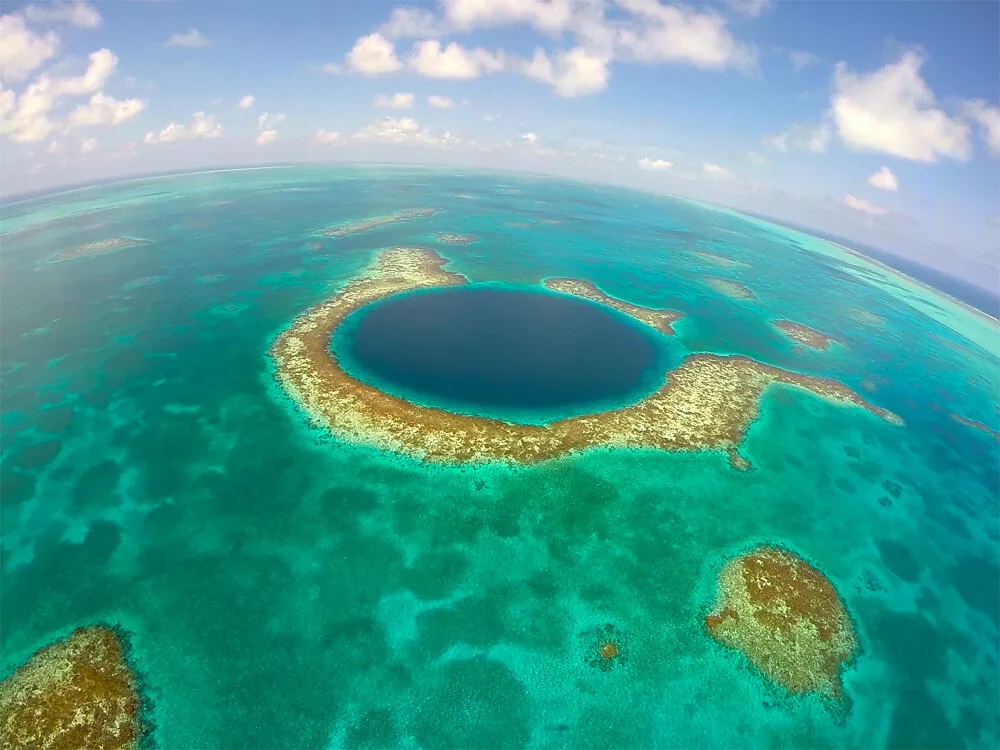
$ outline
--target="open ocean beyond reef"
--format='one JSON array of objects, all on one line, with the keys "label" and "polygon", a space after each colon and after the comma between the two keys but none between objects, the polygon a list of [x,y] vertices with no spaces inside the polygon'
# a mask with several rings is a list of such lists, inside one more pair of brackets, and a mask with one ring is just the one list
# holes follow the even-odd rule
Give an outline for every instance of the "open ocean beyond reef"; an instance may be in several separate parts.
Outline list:
[{"label": "open ocean beyond reef", "polygon": [[[206,172],[106,184],[10,204],[0,209],[2,296],[1,677],[78,626],[110,622],[128,633],[158,748],[483,747],[802,747],[993,748],[1000,743],[999,441],[1000,326],[983,315],[839,247],[763,221],[679,199],[522,175],[400,167],[293,167]],[[769,386],[740,451],[753,468],[737,472],[724,453],[594,450],[529,467],[431,465],[347,443],[313,428],[276,383],[267,348],[283,327],[363,270],[378,250],[396,246],[430,247],[470,280],[536,290],[550,276],[586,279],[619,300],[684,313],[669,341],[669,368],[692,352],[742,354],[786,369],[836,379],[906,420],[903,428],[787,385]],[[791,697],[705,631],[719,569],[726,560],[764,542],[793,549],[834,582],[862,644],[844,673],[845,706],[837,711],[817,696]],[[588,634],[607,622],[627,637],[627,659],[606,672],[587,664]],[[314,234],[332,225],[420,207],[439,212],[340,238]],[[796,321],[837,338],[828,352],[796,347],[770,324],[775,318]],[[72,246],[120,237],[148,240],[148,244],[59,263],[45,261]],[[741,282],[760,299],[735,301],[705,283],[706,276]],[[438,233],[475,235],[471,245],[442,244]],[[695,253],[723,255],[744,265],[721,266]],[[881,326],[858,323],[859,309],[881,317]]]}]

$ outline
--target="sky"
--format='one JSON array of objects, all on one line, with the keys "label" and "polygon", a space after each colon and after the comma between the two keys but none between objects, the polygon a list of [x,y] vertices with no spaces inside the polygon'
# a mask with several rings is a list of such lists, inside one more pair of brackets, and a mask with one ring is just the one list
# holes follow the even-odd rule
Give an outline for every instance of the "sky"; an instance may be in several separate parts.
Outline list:
[{"label": "sky", "polygon": [[744,0],[684,4],[653,0],[363,0],[34,2],[3,2],[0,20],[0,193],[6,196],[143,173],[254,164],[313,162],[397,162],[522,170],[691,197],[804,225],[923,262],[995,291],[1000,279],[1000,1],[881,2]]}]

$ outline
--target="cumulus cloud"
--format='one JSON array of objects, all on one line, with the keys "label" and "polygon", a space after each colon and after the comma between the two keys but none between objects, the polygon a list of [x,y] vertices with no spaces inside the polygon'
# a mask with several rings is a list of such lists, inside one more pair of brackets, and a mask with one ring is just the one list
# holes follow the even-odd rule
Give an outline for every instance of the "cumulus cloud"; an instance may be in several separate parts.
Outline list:
[{"label": "cumulus cloud", "polygon": [[117,66],[117,58],[110,50],[102,49],[90,55],[86,71],[81,76],[63,77],[54,77],[47,74],[40,75],[15,98],[14,93],[8,89],[0,90],[0,135],[6,135],[14,142],[32,142],[45,139],[57,126],[50,118],[50,113],[64,97],[80,96],[100,91]]},{"label": "cumulus cloud", "polygon": [[981,99],[963,103],[963,114],[980,125],[980,136],[992,154],[1000,154],[1000,107],[989,104]]},{"label": "cumulus cloud", "polygon": [[784,153],[793,150],[804,150],[813,153],[826,153],[834,133],[829,123],[824,121],[816,125],[793,125],[787,131],[777,135],[764,138],[762,142],[767,148]]},{"label": "cumulus cloud", "polygon": [[77,106],[67,117],[67,126],[72,127],[107,125],[117,125],[130,120],[145,108],[145,102],[135,98],[123,100],[117,100],[112,97],[102,93],[97,93],[92,96],[88,103]]},{"label": "cumulus cloud", "polygon": [[408,109],[412,107],[416,96],[412,93],[405,93],[399,92],[391,95],[385,94],[376,95],[373,99],[372,106],[376,108],[401,109]]},{"label": "cumulus cloud", "polygon": [[735,180],[735,176],[731,171],[724,167],[713,163],[706,162],[702,164],[702,174],[709,179],[721,182],[729,182]]},{"label": "cumulus cloud", "polygon": [[406,117],[402,118],[385,117],[371,123],[355,134],[356,138],[363,140],[374,140],[396,142],[402,142],[411,138],[421,130],[419,124],[415,119]]},{"label": "cumulus cloud", "polygon": [[0,16],[0,80],[11,81],[22,81],[27,75],[58,53],[59,45],[59,37],[53,32],[37,33],[28,28],[20,15],[10,14]]},{"label": "cumulus cloud", "polygon": [[919,74],[924,58],[916,51],[906,51],[899,60],[870,73],[854,73],[842,62],[836,66],[833,79],[834,92],[831,98],[831,114],[842,142],[851,150],[880,152],[915,161],[936,162],[941,156],[965,162],[970,157],[969,126],[959,118],[953,118],[937,107],[934,92]]},{"label": "cumulus cloud", "polygon": [[81,142],[80,147],[80,153],[83,155],[89,154],[98,148],[99,144],[97,140],[93,138],[85,140]]},{"label": "cumulus cloud", "polygon": [[871,203],[863,199],[847,194],[842,200],[843,205],[858,211],[872,215],[884,215],[889,213],[888,209]]},{"label": "cumulus cloud", "polygon": [[422,76],[443,79],[474,79],[485,73],[492,73],[502,71],[505,65],[505,56],[503,51],[492,53],[482,48],[468,49],[454,42],[444,46],[438,40],[424,40],[414,44],[408,62],[409,67]]},{"label": "cumulus cloud", "polygon": [[324,129],[320,129],[313,135],[313,142],[321,144],[326,144],[335,143],[339,141],[341,137],[339,132],[332,132]]},{"label": "cumulus cloud", "polygon": [[432,95],[428,97],[428,104],[432,107],[440,109],[453,109],[457,106],[453,99],[446,96],[436,95]]},{"label": "cumulus cloud", "polygon": [[255,143],[260,146],[271,144],[277,140],[278,136],[278,131],[274,130],[264,130],[258,134]]},{"label": "cumulus cloud", "polygon": [[211,46],[211,41],[195,28],[192,28],[187,31],[182,33],[177,33],[169,37],[166,42],[166,46],[171,47],[201,48],[206,48]]},{"label": "cumulus cloud", "polygon": [[610,60],[607,56],[589,53],[581,47],[576,47],[568,51],[556,53],[551,59],[543,49],[536,49],[533,58],[522,65],[522,72],[526,77],[551,85],[558,95],[569,98],[599,92],[606,88],[609,77],[608,64]]},{"label": "cumulus cloud", "polygon": [[868,177],[867,182],[871,185],[879,189],[894,192],[898,190],[898,185],[897,178],[888,167],[884,166]]},{"label": "cumulus cloud", "polygon": [[259,116],[257,125],[259,131],[272,130],[279,124],[286,120],[286,115],[282,113],[275,113],[273,114],[265,112]]},{"label": "cumulus cloud", "polygon": [[248,109],[252,107],[256,98],[252,95],[245,95],[238,101],[237,107],[243,109]]},{"label": "cumulus cloud", "polygon": [[683,63],[710,69],[734,68],[747,70],[756,67],[757,51],[750,46],[737,41],[730,32],[725,18],[711,10],[703,11],[688,7],[661,4],[658,0],[619,0],[619,4],[634,15],[635,22],[618,30],[616,45],[621,57],[645,63]]},{"label": "cumulus cloud", "polygon": [[24,16],[30,21],[36,23],[55,23],[64,22],[80,28],[94,29],[101,25],[102,18],[99,12],[91,5],[81,0],[75,0],[71,2],[55,2],[43,5],[30,5],[24,8]]},{"label": "cumulus cloud", "polygon": [[757,17],[773,6],[773,0],[725,0],[726,6],[734,13],[750,18]]},{"label": "cumulus cloud", "polygon": [[60,152],[61,148],[60,141],[55,140],[50,142],[46,148],[46,153],[50,155],[54,155]]},{"label": "cumulus cloud", "polygon": [[539,139],[538,135],[533,132],[526,132],[520,136],[521,140],[522,140],[530,144],[535,144]]},{"label": "cumulus cloud", "polygon": [[[346,57],[347,67],[351,70],[366,75],[379,75],[398,71],[403,65],[396,56],[393,43],[377,32],[358,39]],[[334,72],[328,69],[324,65],[324,72]]]},{"label": "cumulus cloud", "polygon": [[672,166],[672,163],[661,159],[651,159],[647,157],[643,157],[637,161],[637,164],[640,169],[651,171],[662,171],[668,169]]},{"label": "cumulus cloud", "polygon": [[152,132],[147,133],[143,140],[145,144],[166,143],[188,140],[207,139],[213,139],[221,137],[223,129],[221,124],[216,123],[213,115],[207,115],[203,112],[197,112],[192,115],[192,122],[188,125],[171,122],[157,134]]}]

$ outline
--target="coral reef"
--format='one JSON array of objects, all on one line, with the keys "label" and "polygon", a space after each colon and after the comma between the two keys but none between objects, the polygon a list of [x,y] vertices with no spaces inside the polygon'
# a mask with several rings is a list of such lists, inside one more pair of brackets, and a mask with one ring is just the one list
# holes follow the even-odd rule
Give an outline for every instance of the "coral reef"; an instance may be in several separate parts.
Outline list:
[{"label": "coral reef", "polygon": [[831,341],[837,341],[837,339],[822,332],[802,324],[787,320],[776,320],[772,322],[773,327],[797,344],[817,350],[829,350]]},{"label": "coral reef", "polygon": [[364,232],[386,225],[418,218],[426,218],[434,215],[439,210],[434,208],[412,209],[399,211],[365,219],[354,220],[318,231],[317,235],[333,237],[344,237]]},{"label": "coral reef", "polygon": [[749,263],[714,253],[703,251],[697,251],[692,253],[701,260],[729,269],[746,268],[751,267]]},{"label": "coral reef", "polygon": [[5,748],[137,748],[147,730],[140,718],[141,703],[135,678],[125,660],[124,647],[117,634],[110,627],[96,626],[75,631],[67,638],[39,650],[28,661],[0,683],[0,744]]},{"label": "coral reef", "polygon": [[476,235],[466,234],[440,233],[435,235],[435,239],[439,242],[447,244],[462,245],[470,244],[477,241],[479,239]]},{"label": "coral reef", "polygon": [[120,237],[111,239],[92,242],[78,245],[51,256],[46,262],[57,263],[84,257],[107,254],[128,248],[150,244],[149,240],[126,237]]},{"label": "coral reef", "polygon": [[567,278],[553,278],[545,281],[544,285],[550,290],[584,298],[615,309],[658,330],[667,335],[674,335],[672,324],[684,316],[679,312],[664,309],[656,310],[631,304],[609,296],[600,290],[591,282]]},{"label": "coral reef", "polygon": [[[667,375],[662,386],[647,398],[628,407],[556,421],[546,425],[516,424],[416,405],[356,379],[343,370],[330,348],[331,336],[349,313],[380,298],[415,289],[468,283],[463,276],[443,270],[444,260],[432,251],[419,248],[395,248],[381,252],[369,269],[327,300],[307,310],[274,340],[270,352],[279,384],[315,423],[345,440],[430,461],[454,463],[496,461],[512,463],[534,463],[592,447],[653,448],[671,451],[719,450],[727,452],[736,467],[746,467],[735,451],[758,411],[762,392],[774,382],[805,389],[831,401],[858,406],[893,424],[903,424],[897,415],[871,404],[838,381],[791,372],[741,356],[691,355]],[[661,317],[664,311],[646,311]]]},{"label": "coral reef", "polygon": [[851,621],[835,588],[825,576],[809,564],[786,550],[765,546],[728,562],[721,570],[718,582],[718,598],[711,613],[704,620],[711,637],[728,647],[739,651],[766,676],[794,694],[814,692],[838,700],[843,698],[841,667],[851,659],[858,645]]},{"label": "coral reef", "polygon": [[720,293],[733,299],[742,300],[754,301],[758,299],[757,295],[747,287],[741,283],[735,281],[713,277],[707,277],[704,281],[711,288]]},{"label": "coral reef", "polygon": [[885,322],[885,318],[871,311],[862,309],[853,309],[848,312],[848,315],[860,324],[868,326],[882,326]]},{"label": "coral reef", "polygon": [[628,661],[627,637],[611,623],[606,624],[584,633],[587,665],[603,672],[607,672]]},{"label": "coral reef", "polygon": [[982,423],[951,412],[950,416],[955,422],[977,430],[989,435],[990,435],[1000,442],[1000,432],[997,431]]}]

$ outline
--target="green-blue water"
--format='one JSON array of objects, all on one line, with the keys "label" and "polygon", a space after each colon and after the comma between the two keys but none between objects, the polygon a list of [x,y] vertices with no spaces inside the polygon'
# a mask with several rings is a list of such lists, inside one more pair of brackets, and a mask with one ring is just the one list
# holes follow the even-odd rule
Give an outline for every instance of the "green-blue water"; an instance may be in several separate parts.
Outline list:
[{"label": "green-blue water", "polygon": [[[114,622],[129,630],[160,748],[400,747],[994,747],[1000,740],[998,442],[950,418],[952,412],[999,430],[997,408],[1000,337],[994,324],[968,318],[979,344],[963,338],[968,312],[931,293],[902,293],[868,268],[793,232],[680,200],[517,175],[419,169],[300,167],[196,174],[100,186],[6,206],[2,212],[2,439],[0,631],[4,675],[45,644],[86,623]],[[472,281],[538,286],[545,277],[579,277],[628,302],[685,312],[670,343],[672,357],[694,352],[742,353],[789,369],[836,378],[907,420],[904,428],[786,387],[769,388],[742,450],[755,469],[737,473],[720,454],[595,451],[530,468],[432,467],[354,447],[315,432],[275,384],[266,352],[277,331],[364,268],[378,250],[397,245],[431,247]],[[759,542],[787,544],[819,567],[838,586],[863,644],[844,678],[850,708],[837,714],[816,698],[789,698],[704,632],[717,571],[727,558]],[[338,240],[311,233],[347,221],[422,206],[442,211]],[[628,638],[628,660],[607,673],[589,665],[592,632],[607,622]],[[838,337],[829,352],[796,349],[768,324],[777,317],[797,321]],[[73,245],[124,236],[153,243],[56,265],[44,259]],[[757,292],[757,302],[733,301],[702,283],[705,276],[738,280]],[[475,234],[480,241],[463,247],[437,244],[437,232]],[[721,268],[694,252],[723,254],[749,265]],[[861,308],[884,317],[882,326],[863,326],[852,314]]]}]

